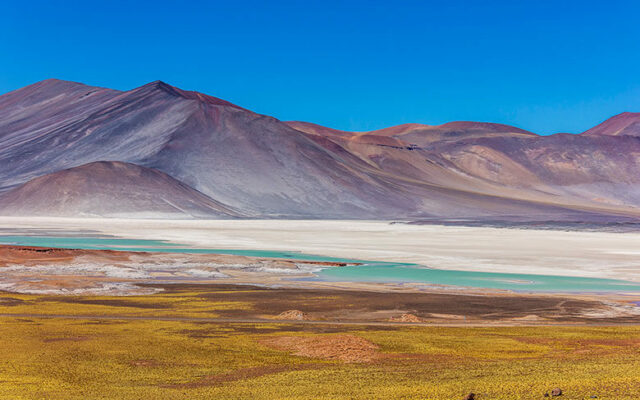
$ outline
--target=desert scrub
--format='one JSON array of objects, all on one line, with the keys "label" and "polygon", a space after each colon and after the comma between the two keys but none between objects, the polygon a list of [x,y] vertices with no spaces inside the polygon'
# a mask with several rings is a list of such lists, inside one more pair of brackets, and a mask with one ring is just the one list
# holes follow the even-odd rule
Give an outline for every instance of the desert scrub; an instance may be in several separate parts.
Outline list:
[{"label": "desert scrub", "polygon": [[[478,399],[536,399],[555,386],[563,387],[565,399],[584,399],[596,394],[599,399],[634,399],[640,396],[640,327],[525,327],[459,328],[402,326],[396,327],[362,327],[265,323],[208,323],[183,321],[54,319],[3,317],[0,321],[0,398],[21,399],[200,399],[457,399],[471,391],[481,394]],[[252,305],[240,302],[210,301],[193,292],[128,297],[90,296],[73,299],[47,296],[7,295],[0,307],[3,313],[43,313],[60,314],[139,315],[151,318],[155,315],[206,315],[241,309],[251,309]],[[273,338],[346,336],[364,339],[375,345],[376,356],[361,362],[346,363],[338,360],[308,357],[270,346]]]},{"label": "desert scrub", "polygon": [[153,295],[141,296],[47,296],[10,294],[4,297],[5,301],[0,301],[0,313],[10,313],[68,315],[99,315],[184,317],[205,318],[219,317],[219,312],[233,310],[248,310],[252,307],[251,303],[239,301],[216,301],[201,297],[198,293],[187,292],[178,294],[161,292]]}]

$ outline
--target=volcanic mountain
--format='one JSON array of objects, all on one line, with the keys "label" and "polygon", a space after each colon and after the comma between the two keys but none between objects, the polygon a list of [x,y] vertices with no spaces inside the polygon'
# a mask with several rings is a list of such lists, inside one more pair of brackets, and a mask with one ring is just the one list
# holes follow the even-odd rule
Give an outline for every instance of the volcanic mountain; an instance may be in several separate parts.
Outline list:
[{"label": "volcanic mountain", "polygon": [[369,132],[345,132],[305,122],[285,122],[250,111],[215,97],[179,89],[158,81],[124,92],[58,80],[46,80],[0,96],[0,214],[43,215],[84,215],[217,218],[224,217],[313,218],[501,218],[556,219],[634,217],[640,214],[640,137],[637,133],[639,114],[623,113],[580,135],[561,134],[542,136],[502,124],[458,121],[440,125],[407,124]]}]

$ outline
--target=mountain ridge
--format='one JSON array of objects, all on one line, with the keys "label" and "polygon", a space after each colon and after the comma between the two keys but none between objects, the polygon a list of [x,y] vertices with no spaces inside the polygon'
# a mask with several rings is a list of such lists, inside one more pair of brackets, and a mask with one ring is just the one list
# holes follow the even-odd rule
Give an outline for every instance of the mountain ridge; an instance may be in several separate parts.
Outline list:
[{"label": "mountain ridge", "polygon": [[0,193],[18,190],[36,178],[99,161],[122,162],[164,174],[245,217],[290,218],[372,218],[377,219],[447,217],[487,218],[516,213],[532,218],[579,213],[637,216],[640,198],[640,141],[634,136],[617,132],[634,126],[634,115],[614,116],[594,134],[540,136],[516,127],[485,122],[455,121],[439,125],[407,124],[366,132],[341,131],[302,121],[283,121],[251,111],[221,99],[197,92],[183,90],[157,80],[125,92],[53,79],[40,82],[0,96]]}]

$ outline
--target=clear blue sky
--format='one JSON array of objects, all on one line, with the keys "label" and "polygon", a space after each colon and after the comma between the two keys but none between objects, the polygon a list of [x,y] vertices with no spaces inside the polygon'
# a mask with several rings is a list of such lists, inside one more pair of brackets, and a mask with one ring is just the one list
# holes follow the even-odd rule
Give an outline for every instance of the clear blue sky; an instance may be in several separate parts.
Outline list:
[{"label": "clear blue sky", "polygon": [[543,134],[558,132],[580,132],[621,111],[640,111],[640,2],[636,1],[351,1],[222,1],[218,2],[32,1],[4,2],[0,12],[0,93],[6,92],[49,77],[126,90],[159,79],[182,88],[197,90],[228,100],[244,107],[285,120],[305,120],[345,130],[369,130],[407,122],[437,124],[453,120],[475,120],[507,123]]}]

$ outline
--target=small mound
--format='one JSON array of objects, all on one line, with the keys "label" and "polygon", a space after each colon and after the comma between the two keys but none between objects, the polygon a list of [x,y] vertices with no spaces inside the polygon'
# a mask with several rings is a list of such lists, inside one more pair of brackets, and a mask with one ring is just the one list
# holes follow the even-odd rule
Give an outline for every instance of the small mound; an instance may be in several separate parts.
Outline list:
[{"label": "small mound", "polygon": [[277,317],[277,319],[284,320],[295,320],[299,321],[304,320],[310,320],[309,316],[305,313],[299,310],[287,310],[287,311],[280,313]]},{"label": "small mound", "polygon": [[389,318],[389,322],[414,323],[424,322],[423,321],[423,319],[413,314],[407,313],[406,313],[399,316],[396,316]]},{"label": "small mound", "polygon": [[268,338],[259,341],[263,344],[278,350],[287,351],[298,356],[320,358],[330,360],[337,360],[350,363],[361,362],[368,362],[379,356],[378,346],[371,342],[363,338],[352,335],[333,335],[331,336],[283,336]]}]

